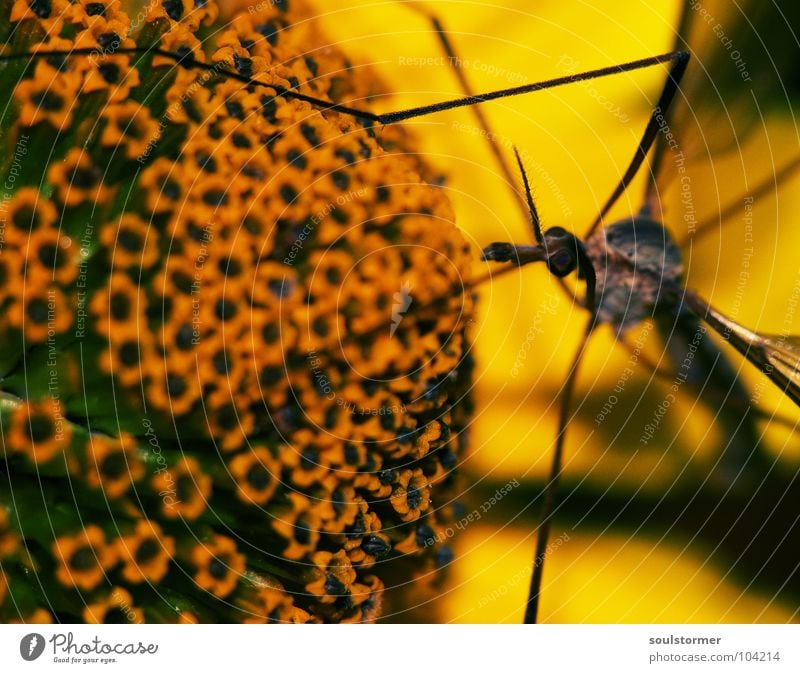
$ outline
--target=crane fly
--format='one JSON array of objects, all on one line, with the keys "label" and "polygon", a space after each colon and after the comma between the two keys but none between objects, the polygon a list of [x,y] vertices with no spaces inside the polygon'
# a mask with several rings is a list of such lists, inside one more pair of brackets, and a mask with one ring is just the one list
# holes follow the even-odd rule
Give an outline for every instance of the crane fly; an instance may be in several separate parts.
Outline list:
[{"label": "crane fly", "polygon": [[[0,64],[47,57],[66,58],[83,56],[130,55],[140,59],[157,56],[173,60],[177,67],[201,71],[240,82],[244,87],[268,87],[274,96],[306,102],[324,112],[335,112],[355,118],[368,126],[394,124],[457,108],[471,107],[484,130],[489,128],[480,106],[492,101],[658,66],[669,66],[669,73],[658,100],[652,110],[630,164],[589,229],[588,235],[582,238],[559,226],[543,231],[522,160],[515,154],[524,185],[526,216],[530,220],[535,242],[531,244],[493,243],[481,253],[484,261],[507,264],[504,268],[473,280],[452,292],[467,292],[516,268],[541,261],[559,281],[573,274],[586,286],[582,304],[589,314],[585,337],[573,359],[562,391],[558,433],[534,559],[544,559],[562,463],[565,433],[578,370],[590,335],[599,325],[609,325],[619,334],[655,314],[693,323],[702,319],[800,405],[800,340],[794,337],[775,337],[751,331],[708,304],[699,294],[683,286],[681,251],[655,213],[658,203],[655,179],[650,182],[640,213],[601,228],[606,216],[636,176],[655,146],[653,174],[658,174],[665,152],[663,142],[658,142],[687,71],[690,55],[679,39],[677,47],[667,53],[538,82],[478,94],[472,93],[462,71],[455,70],[465,95],[450,100],[393,112],[375,113],[357,108],[355,104],[336,103],[262,81],[230,64],[211,64],[195,59],[191,53],[170,53],[157,45],[123,48],[113,44],[99,53],[97,49],[43,50],[21,54],[0,54]],[[535,563],[525,615],[525,623],[536,622],[544,563]],[[428,15],[446,53],[456,56],[443,25],[432,15]],[[492,149],[510,183],[515,179],[506,159],[494,143]],[[683,15],[681,35],[687,35],[689,9]],[[792,173],[798,161],[784,171]]]}]

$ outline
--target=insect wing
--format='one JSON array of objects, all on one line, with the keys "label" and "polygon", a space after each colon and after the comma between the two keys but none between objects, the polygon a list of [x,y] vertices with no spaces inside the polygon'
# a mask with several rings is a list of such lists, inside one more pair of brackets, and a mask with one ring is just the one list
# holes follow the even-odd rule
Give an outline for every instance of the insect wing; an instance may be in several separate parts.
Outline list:
[{"label": "insect wing", "polygon": [[776,337],[763,337],[760,343],[764,358],[769,365],[763,368],[767,376],[782,389],[787,396],[800,406],[800,337]]},{"label": "insect wing", "polygon": [[746,358],[757,367],[791,399],[800,407],[800,337],[785,335],[763,335],[749,330],[713,308],[689,290],[685,297],[689,307]]}]

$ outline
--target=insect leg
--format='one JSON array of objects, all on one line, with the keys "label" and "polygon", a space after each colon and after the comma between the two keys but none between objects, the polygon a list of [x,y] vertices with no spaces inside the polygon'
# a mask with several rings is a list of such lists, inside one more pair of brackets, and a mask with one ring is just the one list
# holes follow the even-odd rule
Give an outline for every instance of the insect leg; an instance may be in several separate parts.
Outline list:
[{"label": "insect leg", "polygon": [[152,46],[143,47],[125,47],[104,49],[90,48],[79,48],[68,50],[45,50],[20,54],[0,54],[0,63],[28,58],[33,60],[50,56],[66,57],[77,56],[108,56],[120,54],[145,56],[150,54],[173,60],[176,65],[188,69],[204,71],[248,85],[272,89],[276,93],[275,98],[283,98],[306,102],[323,111],[333,111],[373,123],[382,123],[382,116],[368,111],[314,97],[279,85],[262,82],[255,77],[244,75],[235,70],[229,69],[230,64],[225,62],[209,63],[196,60],[189,54],[178,54]]},{"label": "insect leg", "polygon": [[486,102],[622,73],[629,72],[669,62],[680,63],[689,56],[683,52],[672,52],[612,66],[528,84],[450,100],[400,111],[379,114],[328,101],[277,85],[264,83],[255,78],[221,67],[219,63],[213,64],[197,61],[189,55],[173,53],[153,46],[100,51],[95,48],[82,48],[70,50],[56,50],[0,55],[0,63],[24,58],[35,59],[56,55],[66,57],[80,55],[145,54],[149,53],[171,59],[183,67],[207,71],[253,86],[268,88],[276,92],[274,97],[304,101],[323,111],[333,111],[373,123],[392,124],[438,112],[477,105]]},{"label": "insect leg", "polygon": [[682,51],[670,52],[672,65],[658,101],[653,109],[649,120],[631,161],[622,178],[606,202],[589,229],[587,236],[594,232],[601,223],[603,219],[619,198],[623,194],[645,160],[649,151],[655,142],[662,127],[666,123],[665,116],[679,88],[680,81],[685,73],[689,58],[689,53]]},{"label": "insect leg", "polygon": [[570,411],[578,370],[594,325],[593,317],[588,323],[585,334],[573,359],[562,393],[559,413],[558,432],[548,481],[545,490],[545,498],[537,538],[532,575],[524,620],[524,624],[534,624],[537,620],[540,593],[551,525],[554,514],[558,484],[562,470],[564,446]]},{"label": "insect leg", "polygon": [[[706,219],[696,226],[694,232],[677,242],[680,247],[689,240],[695,240],[706,235],[715,229],[717,224],[721,224],[731,217],[740,213],[742,198],[740,197],[713,216]],[[746,195],[756,201],[778,187],[782,183],[796,173],[800,166],[800,157],[796,157],[771,176],[765,179]]]},{"label": "insect leg", "polygon": [[[655,143],[655,148],[651,162],[644,194],[645,203],[658,204],[657,191],[657,181],[661,168],[667,144],[663,142]],[[673,51],[679,51],[687,48],[688,40],[686,39],[692,22],[693,11],[689,2],[683,4],[673,46]],[[670,126],[675,109],[674,105],[668,110],[664,111],[663,117],[665,127]]]},{"label": "insect leg", "polygon": [[688,59],[688,54],[670,52],[664,54],[575,74],[480,94],[464,97],[390,113],[385,113],[378,115],[382,123],[387,124],[400,122],[438,112],[472,106],[491,101],[554,88],[565,85],[605,77],[611,75],[634,71],[660,64]]},{"label": "insect leg", "polygon": [[[481,106],[476,105],[471,107],[472,113],[487,142],[487,144],[519,206],[523,217],[527,218],[526,204],[515,187],[516,183],[516,178],[510,165],[496,140],[498,136],[493,132],[490,124]],[[463,69],[457,65],[460,61],[456,51],[441,20],[433,13],[416,4],[408,4],[408,7],[426,18],[430,23],[445,54],[463,93],[467,96],[473,96],[474,92]],[[536,236],[536,240],[541,241],[540,237]]]}]

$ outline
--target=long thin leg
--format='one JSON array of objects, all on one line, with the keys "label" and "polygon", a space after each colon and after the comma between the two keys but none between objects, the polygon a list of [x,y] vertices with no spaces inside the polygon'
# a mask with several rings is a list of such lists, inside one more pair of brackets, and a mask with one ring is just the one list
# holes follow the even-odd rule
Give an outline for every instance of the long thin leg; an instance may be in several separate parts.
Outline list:
[{"label": "long thin leg", "polygon": [[[644,198],[645,203],[657,203],[657,181],[668,143],[662,141],[656,143],[654,153],[650,165],[650,170],[647,177],[647,183],[645,187]],[[682,4],[681,15],[673,44],[673,52],[685,49],[688,44],[688,32],[691,25],[693,12],[689,2]],[[675,106],[673,105],[664,112],[664,124],[668,128],[671,124],[675,111]]]},{"label": "long thin leg", "polygon": [[424,116],[432,113],[485,103],[490,101],[554,88],[565,85],[633,71],[669,62],[684,62],[688,60],[688,54],[681,52],[671,52],[664,54],[575,74],[495,91],[413,108],[397,112],[378,115],[382,123],[387,124]]},{"label": "long thin leg", "polygon": [[[800,156],[789,162],[775,173],[757,185],[747,196],[752,198],[754,202],[776,188],[800,169]],[[741,206],[741,199],[736,199],[717,214],[706,219],[696,226],[694,232],[685,237],[677,243],[681,245],[689,240],[696,240],[715,230],[716,225],[739,213]]]},{"label": "long thin leg", "polygon": [[[478,126],[482,130],[488,146],[510,189],[524,219],[527,219],[526,203],[516,188],[516,178],[509,162],[498,144],[495,140],[498,136],[493,132],[490,124],[481,106],[475,105],[470,108]],[[441,20],[433,13],[416,4],[408,4],[409,8],[423,16],[430,22],[462,91],[465,96],[473,96],[474,92],[463,69],[456,65],[460,60],[456,51]],[[539,237],[535,237],[538,242]]]},{"label": "long thin leg", "polygon": [[102,50],[95,48],[81,48],[69,50],[42,50],[30,53],[20,54],[0,55],[0,63],[17,60],[24,58],[35,59],[55,56],[59,57],[86,56],[135,55],[143,56],[150,54],[173,60],[177,65],[187,69],[200,70],[249,85],[269,88],[276,92],[275,98],[280,97],[307,102],[320,109],[334,111],[377,124],[382,122],[382,116],[377,114],[310,96],[278,85],[261,82],[256,78],[247,76],[222,66],[231,64],[219,62],[212,64],[195,60],[190,54],[181,55],[155,47],[132,47]]},{"label": "long thin leg", "polygon": [[[636,174],[656,138],[661,125],[658,114],[662,109],[666,115],[688,63],[689,54],[676,49],[671,54],[674,58],[673,64],[662,94],[646,128],[639,146],[624,177],[593,224],[590,233],[596,228]],[[473,100],[477,103],[491,95],[475,96],[463,71],[455,65],[458,61],[458,57],[440,20],[433,14],[413,3],[410,8],[423,15],[430,21],[463,91],[466,95],[466,100]],[[514,176],[510,167],[499,147],[492,139],[496,137],[493,133],[486,117],[479,104],[473,104],[472,110],[480,128],[484,133],[490,148],[509,185],[514,185]],[[542,238],[538,223],[538,217],[533,219],[535,241],[541,242]],[[513,190],[517,201],[524,211],[525,205],[517,191]],[[682,14],[681,26],[684,26],[688,13],[685,8]],[[403,113],[395,113],[396,119],[401,119],[400,115],[409,115],[415,111],[410,110]],[[676,41],[676,45],[686,30],[682,28]],[[517,153],[517,162],[521,163]]]},{"label": "long thin leg", "polygon": [[601,223],[608,212],[627,188],[646,159],[649,151],[655,142],[659,132],[666,122],[665,117],[674,98],[679,88],[680,81],[685,73],[690,55],[685,51],[672,52],[672,64],[664,87],[649,120],[638,146],[624,175],[590,227],[587,236],[594,232]]},{"label": "long thin leg", "polygon": [[[669,62],[681,62],[688,58],[688,54],[674,52],[539,82],[451,100],[401,111],[379,114],[328,101],[277,85],[264,83],[255,78],[212,64],[196,61],[189,55],[180,55],[153,47],[132,47],[109,51],[108,54],[152,54],[171,59],[183,67],[211,72],[249,85],[268,88],[276,92],[275,97],[304,101],[324,111],[334,111],[373,123],[392,124],[438,112],[481,104],[490,101],[554,88],[565,85],[637,70]],[[39,51],[33,53],[0,55],[0,62],[19,60],[23,58],[35,59],[51,56],[67,57],[80,55],[103,54],[96,49],[84,49]]]},{"label": "long thin leg", "polygon": [[558,484],[562,470],[564,446],[570,411],[578,370],[594,325],[594,317],[587,325],[584,337],[573,359],[562,393],[559,415],[558,430],[548,483],[545,489],[545,497],[540,525],[538,531],[533,570],[526,607],[524,624],[535,624],[537,619],[543,572],[552,520],[554,513]]}]

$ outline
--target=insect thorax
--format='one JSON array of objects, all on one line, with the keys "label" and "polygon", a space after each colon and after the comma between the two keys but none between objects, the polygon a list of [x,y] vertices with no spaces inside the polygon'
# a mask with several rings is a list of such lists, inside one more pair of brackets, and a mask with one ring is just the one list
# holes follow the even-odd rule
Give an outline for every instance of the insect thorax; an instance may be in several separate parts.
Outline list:
[{"label": "insect thorax", "polygon": [[586,251],[596,270],[597,321],[612,324],[618,332],[623,332],[650,316],[657,310],[669,309],[674,303],[673,292],[680,285],[683,268],[680,250],[661,223],[643,216],[636,216],[610,225],[593,234],[586,242]]}]

